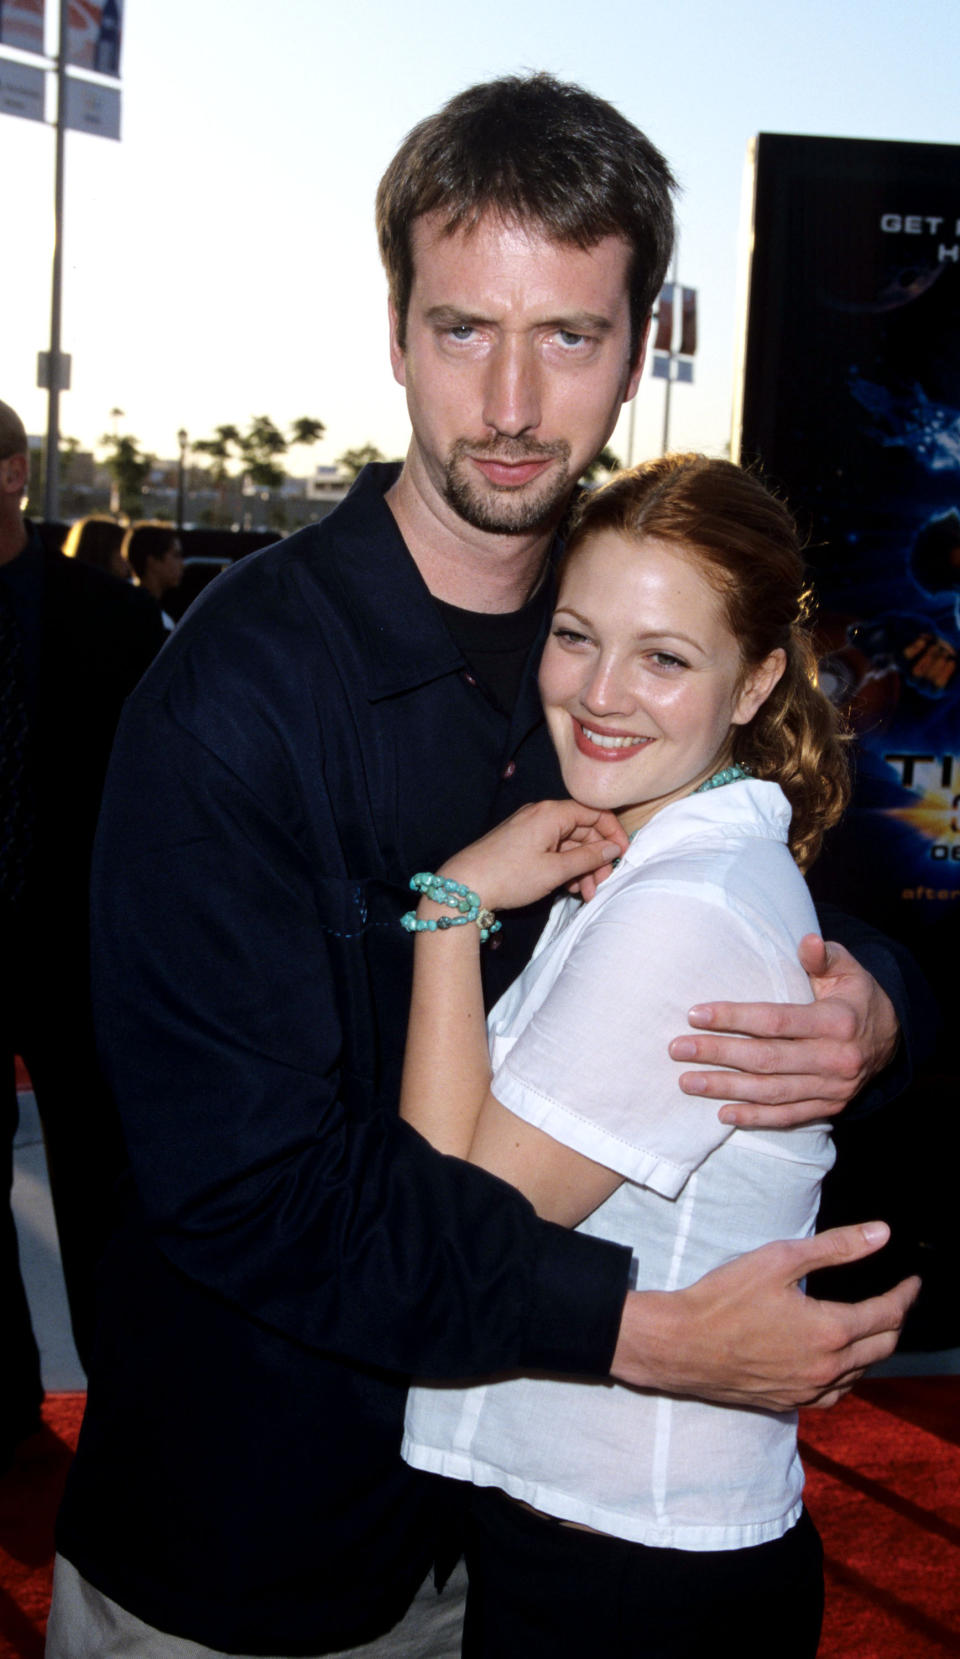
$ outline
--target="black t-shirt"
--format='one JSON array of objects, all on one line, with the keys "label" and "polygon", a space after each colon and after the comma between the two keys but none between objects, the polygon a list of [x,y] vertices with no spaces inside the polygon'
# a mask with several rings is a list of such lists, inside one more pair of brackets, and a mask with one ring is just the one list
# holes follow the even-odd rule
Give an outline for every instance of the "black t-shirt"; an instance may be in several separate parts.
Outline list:
[{"label": "black t-shirt", "polygon": [[460,608],[438,600],[437,605],[446,626],[471,668],[497,708],[506,715],[510,713],[517,699],[529,653],[541,627],[545,608],[550,604],[550,584],[543,584],[520,610],[503,613],[478,612]]}]

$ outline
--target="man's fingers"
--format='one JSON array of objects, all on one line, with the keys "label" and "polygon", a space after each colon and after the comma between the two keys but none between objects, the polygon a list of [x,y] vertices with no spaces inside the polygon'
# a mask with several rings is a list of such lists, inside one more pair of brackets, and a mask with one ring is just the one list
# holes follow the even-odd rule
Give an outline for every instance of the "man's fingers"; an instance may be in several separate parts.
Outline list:
[{"label": "man's fingers", "polygon": [[[849,1097],[849,1087],[843,1080],[844,1067],[838,1065],[833,1076],[814,1075],[754,1074],[738,1071],[684,1072],[678,1078],[679,1087],[689,1095],[722,1102],[718,1115],[721,1121],[733,1127],[786,1128],[833,1116],[841,1110]],[[833,1091],[830,1099],[823,1093],[825,1086]]]},{"label": "man's fingers", "polygon": [[830,971],[830,945],[817,934],[808,934],[801,939],[797,953],[800,964],[808,976],[815,977],[823,975]]},{"label": "man's fingers", "polygon": [[731,1058],[725,1063],[736,1064],[732,1056],[738,1043],[742,1045],[745,1039],[803,1039],[815,1034],[819,1039],[828,1033],[838,1039],[848,1040],[855,1030],[855,1019],[843,999],[837,998],[830,1002],[798,1004],[782,1003],[749,1003],[719,1002],[697,1005],[688,1011],[688,1020],[695,1030],[678,1037],[675,1041],[698,1045],[694,1051],[675,1053],[673,1057],[705,1059],[709,1051],[712,1064],[721,1044],[726,1042]]},{"label": "man's fingers", "polygon": [[[678,1082],[685,1093],[716,1099],[736,1099],[751,1103],[781,1105],[796,1099],[816,1098],[831,1081],[819,1074],[785,1073],[774,1063],[768,1067],[755,1064],[749,1072],[740,1068],[681,1073]],[[729,1059],[710,1062],[702,1056],[696,1057],[703,1064],[713,1064],[725,1068],[732,1067]],[[848,1091],[843,1093],[842,1080],[837,1078],[837,1096],[848,1098]],[[672,1055],[676,1059],[682,1059],[683,1055]]]},{"label": "man's fingers", "polygon": [[[795,1098],[808,1080],[818,1086],[804,1092],[820,1094],[833,1074],[838,1092],[849,1098],[849,1083],[858,1077],[858,1054],[849,1039],[848,1030],[853,1021],[845,1018],[845,1010],[837,1009],[831,1017],[832,1035],[822,1034],[817,1039],[790,1041],[768,1038],[689,1034],[674,1038],[669,1045],[669,1053],[674,1060],[722,1069],[727,1073],[771,1079],[780,1077],[789,1083],[792,1093],[782,1098]],[[687,1093],[708,1093],[715,1097],[738,1090],[723,1082],[715,1071],[702,1074],[707,1081],[701,1087],[687,1087]],[[755,1096],[749,1093],[742,1098],[773,1098],[764,1090]]]},{"label": "man's fingers", "polygon": [[821,1395],[804,1403],[804,1410],[828,1409],[836,1404],[853,1388],[857,1379],[840,1387],[832,1388]]},{"label": "man's fingers", "polygon": [[[780,1248],[790,1256],[789,1270],[795,1282],[817,1270],[846,1264],[873,1254],[888,1242],[891,1228],[884,1222],[879,1220],[833,1228],[805,1239],[785,1241]],[[854,1304],[836,1304],[837,1309],[848,1312],[869,1307],[869,1303]],[[867,1322],[861,1330],[851,1328],[851,1339],[864,1334],[869,1327]],[[878,1303],[885,1298],[874,1298]]]},{"label": "man's fingers", "polygon": [[[844,1322],[849,1330],[868,1326],[864,1334],[854,1337],[842,1348],[837,1351],[837,1358],[847,1362],[841,1370],[831,1377],[829,1387],[806,1404],[822,1407],[833,1404],[853,1387],[871,1367],[889,1358],[896,1348],[903,1322],[920,1289],[920,1279],[910,1277],[885,1294],[860,1303],[843,1307]],[[833,1313],[840,1313],[840,1304],[823,1303],[820,1307]]]},{"label": "man's fingers", "polygon": [[807,935],[801,942],[798,952],[798,960],[807,973],[815,1000],[820,1003],[835,996],[855,996],[857,981],[863,981],[863,973],[856,961],[845,948],[837,942],[820,940],[814,935]]},{"label": "man's fingers", "polygon": [[[835,1303],[825,1299],[816,1303],[822,1313],[836,1320],[835,1346],[838,1357],[842,1354],[848,1361],[851,1372],[863,1370],[892,1353],[901,1326],[921,1287],[921,1280],[912,1275],[884,1293],[855,1303]],[[888,1242],[891,1230],[885,1222],[873,1221],[830,1229],[804,1240],[788,1241],[781,1247],[792,1256],[788,1270],[796,1283],[813,1272],[851,1263],[874,1254]],[[846,1379],[843,1372],[832,1378],[833,1384]]]},{"label": "man's fingers", "polygon": [[[723,1034],[731,1041],[753,1038],[789,1038],[793,1036],[793,1009],[798,1005],[771,1003],[748,1004],[725,1002],[715,1002],[692,1007],[688,1013],[689,1024],[699,1031]],[[695,1036],[691,1034],[685,1040],[696,1041]],[[674,1057],[686,1058],[685,1053]],[[719,1036],[710,1040],[720,1041]]]},{"label": "man's fingers", "polygon": [[[858,1303],[843,1305],[848,1321],[850,1360],[860,1369],[886,1357],[893,1351],[900,1328],[921,1287],[920,1277],[912,1276],[902,1281],[887,1292]],[[841,1304],[830,1304],[833,1310]]]},{"label": "man's fingers", "polygon": [[[796,1071],[789,1073],[781,1069],[774,1054],[767,1064],[762,1063],[763,1057],[758,1054],[749,1071],[740,1068],[681,1073],[678,1082],[685,1093],[715,1099],[737,1100],[752,1104],[784,1105],[799,1100],[837,1099],[840,1103],[849,1099],[850,1092],[845,1053],[838,1051],[833,1075],[802,1071],[800,1055],[795,1058]],[[697,1059],[701,1064],[712,1064],[726,1068],[731,1066],[731,1060],[710,1061],[698,1054]],[[674,1054],[672,1058],[683,1059],[684,1055]]]},{"label": "man's fingers", "polygon": [[[855,1385],[871,1367],[887,1359],[895,1351],[903,1323],[920,1289],[920,1278],[912,1277],[902,1281],[889,1291],[855,1304],[839,1304],[822,1300],[811,1305],[821,1316],[833,1322],[832,1356],[827,1359],[824,1386],[802,1403],[825,1408],[835,1403]],[[888,1231],[883,1224],[869,1224],[861,1228],[836,1230],[829,1239],[830,1255],[820,1266],[836,1265],[840,1260],[852,1260],[876,1247],[876,1241],[865,1241],[862,1236],[876,1228],[882,1234]],[[859,1241],[848,1238],[851,1233],[862,1235]],[[854,1254],[847,1253],[852,1243]]]},{"label": "man's fingers", "polygon": [[[752,1105],[737,1101],[728,1101],[717,1111],[719,1120],[729,1126],[736,1128],[784,1129],[832,1118],[841,1112],[845,1104],[844,1098],[826,1100],[811,1093],[795,1101],[776,1106],[766,1104]],[[811,1079],[811,1087],[819,1087],[823,1079]]]},{"label": "man's fingers", "polygon": [[[844,946],[834,941],[825,941],[817,934],[808,934],[801,939],[797,953],[800,964],[812,980],[836,978],[857,970],[857,963]],[[815,994],[818,988],[814,985]]]}]

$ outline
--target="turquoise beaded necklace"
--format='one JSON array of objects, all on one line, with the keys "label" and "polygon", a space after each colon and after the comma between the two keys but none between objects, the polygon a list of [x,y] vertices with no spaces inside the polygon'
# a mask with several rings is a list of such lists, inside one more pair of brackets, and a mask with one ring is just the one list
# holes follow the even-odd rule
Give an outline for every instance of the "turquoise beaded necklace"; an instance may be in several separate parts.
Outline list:
[{"label": "turquoise beaded necklace", "polygon": [[714,774],[703,782],[693,793],[702,793],[738,780],[747,778],[751,775],[747,769],[737,763],[735,763]]},{"label": "turquoise beaded necklace", "polygon": [[[747,779],[751,777],[749,770],[736,762],[715,773],[698,786],[692,793],[702,793],[742,779]],[[630,836],[631,842],[640,832],[638,828],[632,832]],[[612,861],[615,869],[620,863],[620,858]]]}]

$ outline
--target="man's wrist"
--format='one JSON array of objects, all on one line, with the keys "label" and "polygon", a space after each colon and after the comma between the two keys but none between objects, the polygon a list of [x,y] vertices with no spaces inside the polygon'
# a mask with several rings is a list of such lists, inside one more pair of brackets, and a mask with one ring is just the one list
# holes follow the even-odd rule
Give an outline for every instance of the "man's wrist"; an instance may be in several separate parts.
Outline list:
[{"label": "man's wrist", "polygon": [[610,1374],[631,1386],[655,1388],[666,1391],[676,1387],[679,1381],[676,1362],[683,1340],[682,1324],[679,1319],[678,1292],[632,1291],[625,1300],[618,1339]]},{"label": "man's wrist", "polygon": [[879,1034],[879,1041],[875,1066],[867,1080],[881,1073],[894,1063],[900,1052],[902,1036],[900,1024],[893,1002],[883,987],[878,985],[877,991],[878,1013],[877,1026]]}]

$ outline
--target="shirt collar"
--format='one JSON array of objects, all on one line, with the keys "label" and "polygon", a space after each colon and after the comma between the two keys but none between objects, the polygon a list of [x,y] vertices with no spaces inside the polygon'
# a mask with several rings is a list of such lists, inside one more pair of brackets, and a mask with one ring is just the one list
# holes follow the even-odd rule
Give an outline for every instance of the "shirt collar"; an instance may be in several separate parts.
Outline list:
[{"label": "shirt collar", "polygon": [[[327,520],[337,534],[338,555],[335,571],[341,601],[363,643],[363,656],[367,666],[367,693],[372,702],[395,695],[464,669],[464,658],[451,636],[386,503],[384,496],[399,476],[400,463],[373,463],[365,467],[343,502]],[[328,577],[323,545],[318,543],[315,558]]]},{"label": "shirt collar", "polygon": [[701,793],[694,793],[668,804],[634,835],[619,867],[636,867],[665,852],[672,852],[686,843],[726,837],[740,838],[745,834],[784,843],[787,839],[791,816],[790,806],[779,784],[750,778]]}]

